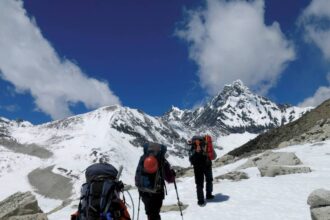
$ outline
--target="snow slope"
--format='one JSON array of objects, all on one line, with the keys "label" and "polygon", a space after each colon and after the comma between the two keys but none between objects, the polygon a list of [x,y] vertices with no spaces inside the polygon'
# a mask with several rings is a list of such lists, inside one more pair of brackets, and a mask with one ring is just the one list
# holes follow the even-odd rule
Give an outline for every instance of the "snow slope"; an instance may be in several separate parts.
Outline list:
[{"label": "snow slope", "polygon": [[[214,184],[214,192],[216,199],[207,203],[205,207],[200,207],[196,205],[195,185],[193,177],[179,179],[178,184],[179,194],[181,201],[190,206],[184,212],[184,219],[189,220],[197,219],[206,220],[212,219],[217,220],[262,220],[266,219],[279,220],[306,220],[310,219],[310,212],[307,203],[307,197],[314,189],[321,188],[330,188],[330,141],[315,143],[298,146],[293,146],[278,150],[276,151],[293,152],[303,161],[304,165],[312,168],[312,173],[304,174],[297,174],[273,177],[261,177],[257,168],[249,168],[245,170],[249,175],[250,179],[237,182],[233,182],[225,180]],[[247,159],[244,159],[232,164],[219,168],[214,169],[214,177],[233,170],[238,166],[244,163]],[[168,194],[163,203],[167,205],[176,203],[176,195],[173,185],[168,185]],[[50,220],[61,219],[65,219],[74,209],[67,207],[60,212],[50,216]],[[180,219],[179,212],[169,212],[167,213],[162,213],[162,218],[168,220],[175,220]],[[147,219],[144,213],[143,204],[141,206],[140,220],[146,220]],[[135,205],[137,205],[138,197],[136,190],[131,190],[134,199]]]}]

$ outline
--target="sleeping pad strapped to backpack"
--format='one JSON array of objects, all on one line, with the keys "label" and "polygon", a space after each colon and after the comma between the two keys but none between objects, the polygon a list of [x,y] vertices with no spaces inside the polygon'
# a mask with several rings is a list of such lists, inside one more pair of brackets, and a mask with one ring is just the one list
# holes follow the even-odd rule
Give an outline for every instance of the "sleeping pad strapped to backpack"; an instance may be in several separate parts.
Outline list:
[{"label": "sleeping pad strapped to backpack", "polygon": [[77,215],[78,215],[76,219],[81,220],[131,220],[124,201],[120,198],[120,194],[124,187],[123,183],[117,179],[118,172],[117,169],[110,164],[104,163],[98,163],[92,165],[87,168],[85,173],[86,179],[86,183],[82,185],[81,192],[81,196]]}]

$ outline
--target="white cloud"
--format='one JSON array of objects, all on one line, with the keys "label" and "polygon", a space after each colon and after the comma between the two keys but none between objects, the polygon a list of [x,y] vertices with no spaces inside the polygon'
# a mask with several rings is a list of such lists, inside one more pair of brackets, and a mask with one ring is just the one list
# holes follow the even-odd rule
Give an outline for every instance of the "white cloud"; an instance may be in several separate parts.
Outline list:
[{"label": "white cloud", "polygon": [[305,36],[306,40],[313,43],[321,50],[323,54],[326,59],[330,60],[330,21],[330,4],[329,0],[313,0],[310,4],[304,11],[302,15],[299,20],[299,22],[305,29]]},{"label": "white cloud", "polygon": [[[304,28],[305,32],[305,39],[309,42],[314,43],[322,52],[326,60],[330,61],[330,4],[329,0],[312,0],[312,1],[303,12],[299,19],[299,24]],[[299,105],[304,107],[308,106],[312,106],[316,107],[324,101],[330,98],[330,86],[321,86],[323,87],[318,88],[314,95],[306,99],[301,103]],[[330,85],[330,71],[326,77],[329,84]]]},{"label": "white cloud", "polygon": [[120,100],[109,88],[108,83],[91,78],[84,74],[78,66],[72,62],[68,60],[60,58],[49,42],[42,36],[41,32],[33,20],[28,17],[21,0],[0,0],[0,76],[13,84],[18,92],[29,92],[35,99],[35,103],[40,110],[48,114],[55,119],[62,118],[71,115],[70,105],[80,102],[90,109],[112,104],[119,104]]},{"label": "white cloud", "polygon": [[221,88],[226,84],[230,83],[237,79],[241,79],[245,84],[256,89],[262,93],[266,93],[275,83],[288,62],[295,59],[295,54],[293,46],[285,37],[281,31],[279,25],[276,21],[271,26],[266,26],[264,20],[264,0],[256,0],[251,2],[241,1],[207,0],[207,4],[206,8],[187,12],[187,19],[180,28],[176,30],[176,34],[189,43],[190,58],[194,60],[199,66],[199,70],[198,74],[202,85],[211,95],[218,93]]},{"label": "white cloud", "polygon": [[[328,99],[330,99],[330,86],[328,86],[329,87],[323,86],[319,88],[318,88],[314,95],[312,97],[306,98],[303,102],[299,104],[299,106],[306,107],[315,107],[319,105],[323,102]],[[329,84],[330,85],[330,72],[329,72],[326,77],[327,80]]]},{"label": "white cloud", "polygon": [[320,87],[315,93],[313,96],[306,99],[301,103],[300,102],[299,106],[304,107],[315,107],[319,105],[326,100],[330,98],[330,87]]}]

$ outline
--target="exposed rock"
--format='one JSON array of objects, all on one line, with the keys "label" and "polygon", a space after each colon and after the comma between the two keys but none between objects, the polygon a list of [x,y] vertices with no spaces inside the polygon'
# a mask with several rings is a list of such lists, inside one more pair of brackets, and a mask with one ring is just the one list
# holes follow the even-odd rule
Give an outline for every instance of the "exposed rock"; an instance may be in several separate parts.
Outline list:
[{"label": "exposed rock", "polygon": [[46,220],[48,219],[46,214],[33,214],[31,215],[17,216],[11,217],[7,220]]},{"label": "exposed rock", "polygon": [[36,169],[29,173],[28,175],[28,179],[31,185],[35,187],[36,188],[36,192],[46,197],[57,199],[64,200],[68,199],[71,195],[73,187],[70,179],[61,175],[52,172],[53,166],[51,166],[44,169]]},{"label": "exposed rock", "polygon": [[[178,204],[175,204],[171,205],[163,205],[161,209],[161,212],[165,212],[176,211],[180,211],[180,206],[179,208]],[[181,210],[185,210],[188,206],[188,205],[180,203],[181,209]]]},{"label": "exposed rock", "polygon": [[325,206],[327,207],[323,207],[311,209],[311,214],[312,220],[330,220],[330,206]]},{"label": "exposed rock", "polygon": [[[290,144],[292,140],[298,139],[298,142],[294,143],[300,143],[298,138],[301,138],[303,143],[306,143],[305,139],[311,139],[312,142],[318,141],[319,139],[324,140],[329,137],[329,132],[321,132],[326,130],[328,126],[327,124],[330,117],[330,98],[316,108],[307,113],[297,120],[283,126],[270,130],[267,132],[260,135],[256,138],[228,153],[230,155],[241,158],[249,156],[258,153],[260,153],[266,150],[278,148],[280,145],[283,146]],[[316,129],[317,125],[320,128]],[[305,136],[309,134],[309,137]]]},{"label": "exposed rock", "polygon": [[194,176],[194,171],[192,167],[186,167],[188,168],[183,168],[175,169],[176,173],[176,176],[177,178],[182,177],[189,177]]},{"label": "exposed rock", "polygon": [[282,142],[280,145],[279,143],[279,147],[284,147],[288,146],[293,145],[304,143],[312,143],[322,141],[324,141],[330,138],[330,119],[324,119],[317,121],[316,125],[306,132],[299,136],[292,139],[288,141]]},{"label": "exposed rock", "polygon": [[253,158],[249,158],[247,162],[244,164],[238,167],[237,170],[241,169],[245,169],[251,167],[256,167],[260,168],[268,166],[290,166],[303,164],[300,160],[294,153],[290,152],[276,152],[268,151],[263,154],[259,156]]},{"label": "exposed rock", "polygon": [[330,206],[330,191],[328,190],[322,189],[319,189],[315,190],[309,195],[307,203],[309,204],[311,208],[314,208],[326,206]]},{"label": "exposed rock", "polygon": [[23,144],[19,143],[15,140],[10,138],[0,138],[0,145],[1,145],[10,150],[16,153],[20,153],[28,155],[37,157],[42,159],[46,159],[51,157],[53,154],[52,152],[43,147],[41,147],[35,144]]},{"label": "exposed rock", "polygon": [[216,167],[224,166],[225,165],[236,162],[239,158],[235,158],[234,156],[230,155],[225,155],[217,159],[213,162],[213,166]]},{"label": "exposed rock", "polygon": [[265,153],[257,157],[249,158],[247,162],[236,169],[237,170],[245,169],[252,167],[257,167],[259,170],[262,176],[274,177],[278,175],[283,175],[299,173],[308,173],[312,170],[308,167],[292,167],[295,165],[301,165],[302,163],[298,157],[294,153],[290,152],[278,152],[266,151]]},{"label": "exposed rock", "polygon": [[216,180],[225,179],[235,181],[239,181],[243,179],[247,179],[250,177],[244,172],[236,171],[232,171],[234,172],[231,172],[215,177]]},{"label": "exposed rock", "polygon": [[330,192],[329,190],[321,189],[316,189],[318,190],[314,190],[309,196],[307,202],[310,205],[311,213],[312,220],[330,220]]},{"label": "exposed rock", "polygon": [[0,220],[27,220],[31,219],[36,220],[47,220],[47,216],[44,214],[42,212],[38,205],[38,203],[34,195],[30,192],[20,193],[22,192],[18,192],[10,196],[1,202],[0,203]]},{"label": "exposed rock", "polygon": [[258,167],[258,168],[260,172],[261,176],[274,177],[280,175],[284,175],[302,173],[307,173],[311,172],[311,169],[308,167],[301,167],[283,166],[279,166],[273,165],[275,166],[268,166]]}]

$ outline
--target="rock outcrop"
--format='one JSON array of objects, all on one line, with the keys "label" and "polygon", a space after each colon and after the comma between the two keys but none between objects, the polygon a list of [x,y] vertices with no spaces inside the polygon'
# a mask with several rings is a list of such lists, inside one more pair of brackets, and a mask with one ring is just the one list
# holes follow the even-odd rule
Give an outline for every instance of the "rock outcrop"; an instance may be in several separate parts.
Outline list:
[{"label": "rock outcrop", "polygon": [[0,202],[0,220],[46,220],[48,219],[46,215],[42,211],[38,205],[38,203],[34,195],[30,192],[20,193],[22,192],[17,192],[4,200]]},{"label": "rock outcrop", "polygon": [[316,190],[315,190],[309,195],[307,203],[310,205],[311,213],[312,220],[330,220],[330,191],[328,190],[322,189],[318,189]]},{"label": "rock outcrop", "polygon": [[256,138],[228,153],[230,155],[241,158],[246,157],[260,153],[268,150],[286,146],[293,144],[322,141],[330,138],[329,132],[327,132],[330,126],[329,124],[330,114],[330,99],[329,99],[316,108],[307,113],[297,120],[283,126],[270,130],[267,132],[260,135]]},{"label": "rock outcrop", "polygon": [[299,167],[281,166],[263,166],[265,167],[260,167],[259,170],[262,177],[266,176],[267,177],[274,177],[280,175],[296,174],[301,173],[308,173],[312,172],[310,168],[308,167]]},{"label": "rock outcrop", "polygon": [[236,171],[232,171],[234,172],[231,172],[215,177],[216,182],[217,181],[227,179],[227,180],[238,181],[245,179],[247,179],[250,177],[244,172]]},{"label": "rock outcrop", "polygon": [[[161,212],[179,211],[180,211],[180,206],[179,208],[178,204],[174,204],[172,205],[163,205],[161,209]],[[188,206],[189,205],[185,204],[180,203],[181,209],[182,211],[188,208]]]},{"label": "rock outcrop", "polygon": [[308,173],[312,170],[308,167],[295,166],[302,164],[301,160],[293,153],[289,152],[276,152],[268,151],[263,154],[259,156],[251,158],[244,164],[238,167],[237,170],[244,169],[251,167],[256,167],[259,169],[261,176],[274,177],[279,175],[283,175],[299,173]]},{"label": "rock outcrop", "polygon": [[40,169],[40,168],[34,170],[28,174],[28,179],[30,183],[36,190],[36,192],[46,197],[55,199],[66,200],[70,197],[73,189],[73,185],[72,184],[71,179],[68,178],[58,174],[52,172],[54,166],[51,166],[44,169]]}]

